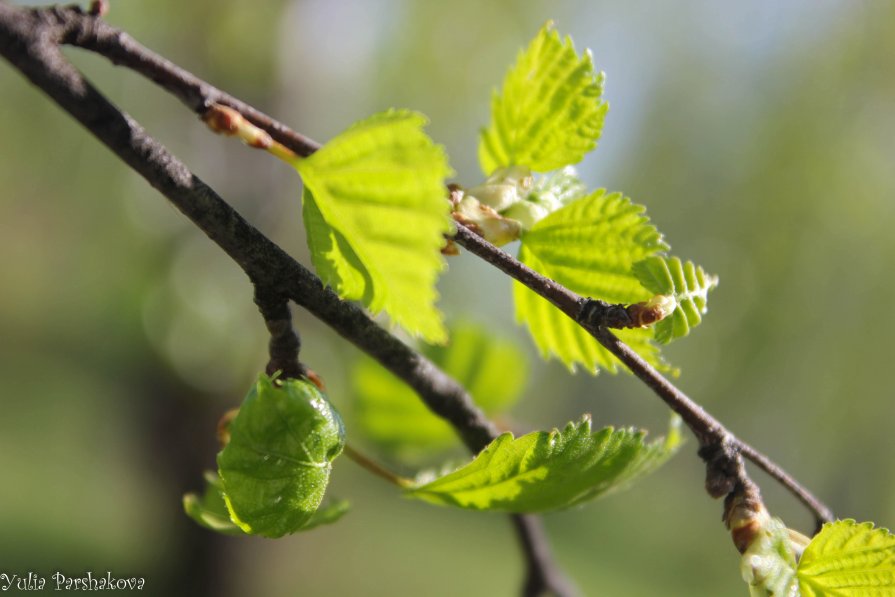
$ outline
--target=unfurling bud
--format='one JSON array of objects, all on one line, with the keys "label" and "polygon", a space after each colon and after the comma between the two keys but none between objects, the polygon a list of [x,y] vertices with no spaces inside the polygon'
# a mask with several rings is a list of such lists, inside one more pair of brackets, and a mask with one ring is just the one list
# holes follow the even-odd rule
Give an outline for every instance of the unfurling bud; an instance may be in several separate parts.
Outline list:
[{"label": "unfurling bud", "polygon": [[474,232],[496,246],[501,246],[518,239],[522,230],[518,221],[501,216],[491,207],[480,203],[476,197],[467,195],[458,202],[454,208],[453,216],[456,221],[468,227]]},{"label": "unfurling bud", "polygon": [[740,553],[744,553],[753,543],[759,535],[771,522],[770,515],[761,500],[757,496],[748,494],[731,494],[728,498],[728,503],[725,504],[725,512],[724,521],[731,533],[732,540]]},{"label": "unfurling bud", "polygon": [[507,217],[519,221],[524,230],[529,230],[539,221],[548,215],[551,210],[545,205],[528,201],[521,201],[511,206],[504,214]]},{"label": "unfurling bud", "polygon": [[473,196],[483,204],[492,208],[496,211],[501,211],[506,209],[520,201],[521,199],[518,188],[513,184],[504,183],[498,184],[492,184],[486,183],[467,190],[467,194]]},{"label": "unfurling bud", "polygon": [[211,130],[217,133],[238,137],[249,146],[264,149],[270,149],[274,142],[268,133],[247,121],[239,112],[229,107],[219,104],[214,104],[201,116]]},{"label": "unfurling bud", "polygon": [[778,596],[789,597],[799,594],[797,572],[798,562],[809,540],[800,534],[787,528],[780,519],[770,517],[766,511],[762,511],[760,517],[749,522],[747,526],[753,530],[751,543],[744,549],[740,564],[741,575],[749,586],[751,595],[758,597],[774,597]]},{"label": "unfurling bud", "polygon": [[533,179],[529,167],[511,166],[510,167],[498,169],[482,184],[467,190],[465,194],[473,196],[483,204],[488,206],[499,212],[505,210],[523,200],[527,195],[533,184]]},{"label": "unfurling bud", "polygon": [[670,295],[656,295],[647,301],[630,305],[627,309],[633,323],[632,327],[645,327],[655,323],[671,315],[677,306],[677,302],[674,296]]},{"label": "unfurling bud", "polygon": [[740,486],[740,490],[729,495],[725,503],[725,522],[730,530],[734,543],[742,555],[740,566],[741,575],[750,587],[750,594],[756,597],[766,597],[798,595],[798,582],[796,578],[796,569],[801,556],[810,541],[807,537],[785,526],[779,518],[771,517],[761,500],[756,488]]}]

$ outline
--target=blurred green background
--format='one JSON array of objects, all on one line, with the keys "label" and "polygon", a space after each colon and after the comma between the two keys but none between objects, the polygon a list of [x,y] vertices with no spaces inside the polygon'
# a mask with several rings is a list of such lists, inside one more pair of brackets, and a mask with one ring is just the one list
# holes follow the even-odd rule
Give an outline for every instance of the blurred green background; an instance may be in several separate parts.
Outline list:
[{"label": "blurred green background", "polygon": [[[460,182],[477,183],[477,128],[487,122],[490,93],[521,48],[549,17],[607,72],[610,109],[600,147],[579,168],[589,186],[621,190],[645,206],[678,255],[694,260],[722,278],[703,325],[665,353],[683,371],[678,384],[739,434],[790,470],[844,517],[895,524],[895,470],[891,374],[895,247],[895,4],[887,2],[562,2],[266,1],[114,2],[108,19],[166,57],[322,142],[354,121],[389,106],[416,108],[431,117],[430,135],[447,147]],[[277,541],[217,537],[194,526],[181,512],[181,494],[200,488],[202,468],[214,466],[214,425],[220,413],[238,403],[265,362],[265,333],[245,275],[174,209],[5,63],[0,68],[0,457],[0,572],[104,571],[147,578],[146,595],[515,595],[521,580],[520,553],[506,517],[453,511],[410,502],[345,459],[336,467],[331,492],[352,501],[353,509],[340,523]],[[744,595],[736,552],[720,522],[721,506],[706,496],[692,440],[669,465],[625,493],[545,519],[558,559],[586,595]],[[309,263],[300,222],[299,181],[292,171],[269,157],[209,133],[198,119],[148,81],[79,50],[67,50],[72,59],[109,95],[259,227],[304,263]],[[559,363],[539,361],[512,316],[508,280],[468,254],[453,259],[440,287],[449,318],[478,320],[530,352],[528,391],[511,416],[522,427],[549,428],[591,411],[596,423],[664,428],[668,412],[648,390],[628,375],[569,375]],[[352,422],[350,370],[360,355],[328,329],[297,308],[305,361],[326,378],[332,399]],[[804,510],[763,475],[755,474],[774,513],[806,532],[812,523]]]}]

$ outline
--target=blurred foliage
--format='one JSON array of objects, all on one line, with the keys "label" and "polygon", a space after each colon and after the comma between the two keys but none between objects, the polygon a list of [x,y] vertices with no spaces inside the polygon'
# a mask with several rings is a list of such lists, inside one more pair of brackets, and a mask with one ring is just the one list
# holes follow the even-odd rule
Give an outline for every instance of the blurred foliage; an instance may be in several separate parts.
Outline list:
[{"label": "blurred foliage", "polygon": [[[431,412],[408,386],[366,354],[357,361],[350,373],[354,398],[352,409],[357,432],[388,454],[410,463],[415,464],[460,444],[457,434],[449,424]],[[426,357],[465,387],[476,403],[487,415],[498,418],[518,400],[528,380],[528,354],[509,341],[498,337],[485,327],[467,321],[454,324],[449,331],[450,341],[446,346],[425,345],[420,349]]]},{"label": "blurred foliage", "polygon": [[[895,462],[891,457],[892,389],[886,385],[894,326],[888,317],[895,255],[895,169],[895,6],[890,3],[798,2],[717,3],[473,2],[430,3],[300,0],[269,3],[160,1],[113,3],[109,20],[172,60],[323,142],[357,119],[391,106],[419,109],[433,120],[428,132],[447,146],[460,181],[477,183],[476,132],[487,120],[489,96],[519,49],[549,17],[594,54],[595,65],[608,73],[605,95],[611,105],[600,147],[579,169],[588,186],[619,190],[644,205],[677,254],[692,258],[723,279],[700,333],[669,347],[669,359],[683,370],[679,384],[745,439],[765,450],[844,515],[891,527],[895,518]],[[0,153],[0,400],[0,464],[5,476],[0,499],[0,562],[5,571],[102,570],[147,576],[147,594],[290,595],[300,583],[304,595],[513,595],[522,564],[505,518],[442,510],[400,499],[396,491],[348,464],[334,468],[333,491],[355,504],[351,514],[337,524],[276,542],[239,538],[210,539],[181,512],[180,495],[199,488],[202,470],[213,465],[215,419],[242,396],[265,361],[264,334],[245,275],[177,212],[4,63],[0,68]],[[720,505],[704,497],[700,462],[686,452],[623,496],[546,518],[560,561],[587,595],[742,595],[736,552],[719,522]],[[295,175],[267,156],[208,134],[198,120],[152,84],[79,50],[68,53],[113,100],[128,110],[266,233],[307,264]],[[666,410],[631,377],[569,376],[561,365],[537,362],[524,332],[513,325],[509,281],[465,254],[452,260],[440,288],[448,317],[475,314],[530,351],[532,386],[513,414],[518,423],[544,430],[592,411],[596,423],[663,428]],[[298,309],[304,360],[327,379],[330,397],[342,407],[350,388],[344,377],[358,353]],[[774,485],[758,476],[772,512],[806,531],[810,518]]]}]

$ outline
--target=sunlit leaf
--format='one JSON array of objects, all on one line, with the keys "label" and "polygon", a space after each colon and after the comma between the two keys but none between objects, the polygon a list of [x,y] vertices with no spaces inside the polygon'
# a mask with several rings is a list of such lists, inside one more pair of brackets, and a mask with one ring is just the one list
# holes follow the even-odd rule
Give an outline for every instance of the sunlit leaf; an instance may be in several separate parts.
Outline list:
[{"label": "sunlit leaf", "polygon": [[[601,189],[552,213],[523,235],[519,258],[526,265],[581,295],[601,299],[611,303],[634,303],[647,300],[651,295],[632,273],[631,268],[635,262],[668,248],[660,234],[644,214],[644,208],[617,193],[608,194]],[[618,361],[583,329],[548,302],[518,282],[514,282],[513,289],[517,320],[526,324],[543,357],[556,356],[573,371],[577,364],[594,373],[600,368],[615,372],[619,365]],[[667,369],[652,338],[653,332],[647,329],[619,330],[619,337],[654,365]]]},{"label": "sunlit leaf", "polygon": [[454,472],[409,490],[410,496],[437,504],[469,509],[511,512],[535,512],[565,508],[626,486],[636,478],[655,469],[675,452],[681,442],[676,419],[667,439],[645,444],[645,432],[628,429],[614,430],[611,426],[592,433],[590,417],[586,416],[576,423],[569,423],[563,431],[534,432],[515,439],[511,433],[504,433],[487,446],[472,462]]},{"label": "sunlit leaf", "polygon": [[797,572],[801,597],[878,597],[895,595],[895,536],[886,529],[875,528],[871,522],[857,523],[853,520],[842,520],[826,524],[805,550],[798,564]]},{"label": "sunlit leaf", "polygon": [[479,148],[479,161],[486,176],[499,167],[513,165],[527,166],[536,171],[546,172],[579,162],[585,154],[595,148],[600,135],[608,105],[601,100],[604,75],[595,71],[589,50],[579,57],[570,38],[562,39],[549,22],[519,56],[516,63],[506,75],[501,92],[493,93],[491,125],[482,131]]},{"label": "sunlit leaf", "polygon": [[445,153],[421,130],[427,121],[421,114],[405,111],[388,111],[359,122],[332,140],[311,156],[295,163],[305,185],[303,212],[313,261],[321,278],[343,298],[361,301],[374,312],[385,311],[398,325],[430,342],[443,342],[446,337],[441,315],[435,306],[437,295],[435,284],[445,264],[439,250],[445,244],[444,235],[453,228],[443,180],[451,174]]},{"label": "sunlit leaf", "polygon": [[229,427],[230,440],[218,456],[218,466],[226,504],[232,520],[246,533],[277,537],[300,530],[312,520],[320,505],[329,479],[333,459],[340,454],[344,443],[344,429],[340,418],[324,395],[309,381],[291,379],[275,382],[263,374],[249,393]]},{"label": "sunlit leaf", "polygon": [[718,277],[707,274],[700,266],[695,265],[690,261],[683,262],[677,257],[651,256],[634,264],[632,271],[645,288],[656,295],[663,295],[672,299],[673,313],[655,325],[655,339],[664,344],[673,339],[688,335],[691,328],[699,324],[707,310],[708,292],[718,285]]},{"label": "sunlit leaf", "polygon": [[[453,428],[425,407],[413,390],[369,357],[362,357],[358,362],[352,377],[355,390],[358,423],[368,437],[384,448],[403,457],[435,452],[456,444],[457,436]],[[494,337],[481,327],[469,322],[452,327],[450,344],[423,348],[424,354],[467,389],[479,407],[489,414],[505,410],[519,397],[526,383],[528,369],[525,354],[510,341]]]}]

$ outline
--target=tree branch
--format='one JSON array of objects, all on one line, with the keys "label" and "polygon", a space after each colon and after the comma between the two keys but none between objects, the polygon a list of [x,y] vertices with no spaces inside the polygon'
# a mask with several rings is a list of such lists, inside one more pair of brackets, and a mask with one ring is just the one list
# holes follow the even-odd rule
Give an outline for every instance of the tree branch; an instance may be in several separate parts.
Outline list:
[{"label": "tree branch", "polygon": [[[110,26],[99,19],[91,18],[72,8],[54,8],[43,17],[54,23],[64,34],[59,41],[96,52],[151,79],[183,101],[194,113],[203,114],[216,102],[235,109],[251,122],[300,155],[308,156],[321,147],[319,143],[292,130],[284,124],[210,85],[139,44],[125,33]],[[508,254],[473,234],[458,223],[457,242],[521,282],[548,300],[587,330],[684,419],[701,443],[725,441],[730,432],[605,328],[608,320],[599,325],[582,319],[582,315],[600,312],[607,316],[613,313],[605,303],[596,299],[584,298],[525,266]],[[734,437],[741,453],[789,490],[814,514],[818,525],[833,518],[831,510],[779,466],[751,446]]]},{"label": "tree branch", "polygon": [[92,51],[109,59],[115,65],[123,66],[148,78],[178,98],[193,112],[202,115],[215,103],[223,104],[236,110],[252,123],[269,133],[273,138],[302,156],[307,156],[320,148],[320,144],[294,131],[284,124],[240,100],[220,90],[143,46],[126,33],[111,26],[101,19],[83,14],[76,5],[31,11],[44,25],[59,32],[58,43],[80,47]]},{"label": "tree branch", "polygon": [[818,526],[833,519],[831,510],[774,462],[750,445],[737,438],[723,425],[672,383],[605,327],[587,319],[587,315],[594,312],[587,307],[594,299],[584,298],[536,272],[513,257],[472,232],[458,223],[454,241],[476,255],[484,259],[546,299],[590,333],[599,342],[625,365],[675,412],[679,414],[697,438],[702,446],[732,444],[736,450],[778,481],[812,512]]},{"label": "tree branch", "polygon": [[[59,50],[58,43],[73,43],[101,52],[157,81],[166,81],[165,88],[179,90],[178,96],[199,113],[216,101],[234,108],[293,150],[307,154],[317,147],[267,116],[208,85],[138,45],[129,36],[102,23],[96,16],[84,14],[79,8],[21,9],[0,2],[0,54],[170,201],[216,243],[244,270],[256,286],[263,284],[266,290],[294,300],[411,386],[431,410],[451,424],[471,451],[480,452],[497,434],[496,428],[477,408],[465,389],[430,362],[373,322],[359,307],[341,300],[315,276],[247,222],[237,212],[164,147],[145,133],[138,123],[110,103],[69,63]],[[514,518],[529,568],[527,585],[540,578],[536,592],[569,595],[567,583],[554,563],[543,534],[528,534],[539,525],[534,517],[518,515]]]}]

